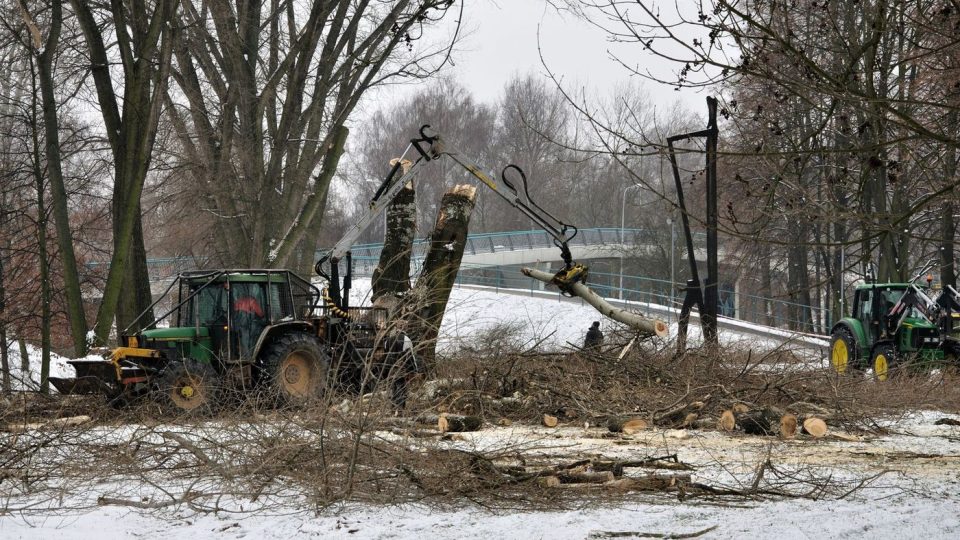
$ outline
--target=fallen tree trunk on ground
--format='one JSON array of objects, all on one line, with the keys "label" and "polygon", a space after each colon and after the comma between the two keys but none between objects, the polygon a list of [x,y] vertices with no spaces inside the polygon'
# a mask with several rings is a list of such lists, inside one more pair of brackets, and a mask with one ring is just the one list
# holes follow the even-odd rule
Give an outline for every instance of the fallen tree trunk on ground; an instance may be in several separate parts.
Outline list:
[{"label": "fallen tree trunk on ground", "polygon": [[[594,292],[588,287],[582,283],[573,283],[567,292],[581,298],[607,317],[630,327],[639,332],[665,337],[668,335],[668,328],[665,322],[655,319],[651,319],[639,314],[615,307]],[[522,268],[522,274],[545,283],[552,284],[555,275],[531,268]]]}]

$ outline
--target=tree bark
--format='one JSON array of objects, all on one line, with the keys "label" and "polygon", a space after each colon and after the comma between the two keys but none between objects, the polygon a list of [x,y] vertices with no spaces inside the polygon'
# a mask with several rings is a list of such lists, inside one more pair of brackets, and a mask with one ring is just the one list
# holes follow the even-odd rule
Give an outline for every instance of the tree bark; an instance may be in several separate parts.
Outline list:
[{"label": "tree bark", "polygon": [[[411,289],[409,278],[411,257],[416,230],[416,194],[412,181],[397,193],[386,210],[384,241],[378,265],[372,275],[372,299],[375,302],[386,294],[399,298]],[[404,174],[409,168],[409,161],[402,166]]]},{"label": "tree bark", "polygon": [[[51,5],[50,28],[43,52],[38,52],[38,72],[43,114],[46,165],[51,187],[52,207],[60,254],[69,321],[75,356],[82,356],[86,354],[88,345],[86,337],[87,325],[73,243],[73,237],[69,222],[68,197],[63,177],[59,135],[59,123],[57,115],[52,63],[59,41],[62,22],[62,0],[52,0]],[[35,28],[22,1],[21,8],[26,24]],[[39,42],[35,40],[34,45],[39,49]]]},{"label": "tree bark", "polygon": [[[604,316],[627,325],[637,331],[664,337],[668,334],[668,327],[663,321],[647,318],[643,315],[612,306],[583,283],[574,283],[570,289],[570,293],[581,298],[603,314]],[[549,284],[554,278],[553,274],[530,268],[521,268],[522,273],[527,276]]]},{"label": "tree bark", "polygon": [[122,109],[115,92],[105,40],[89,4],[80,0],[70,0],[83,33],[92,64],[91,73],[96,87],[98,102],[114,160],[113,225],[113,254],[95,326],[96,339],[101,343],[106,343],[115,316],[118,332],[133,322],[133,318],[144,311],[144,321],[152,319],[152,314],[147,312],[150,304],[149,283],[143,246],[140,200],[149,167],[172,56],[173,29],[170,24],[179,0],[159,0],[150,14],[144,4],[111,3],[111,14],[117,30],[117,49],[123,70],[122,91]]},{"label": "tree bark", "polygon": [[411,336],[415,344],[416,353],[428,367],[434,364],[436,341],[450,294],[458,273],[466,242],[470,218],[477,190],[471,185],[459,185],[444,194],[421,274],[412,296],[413,306],[417,317],[413,322]]},{"label": "tree bark", "polygon": [[41,317],[40,321],[41,343],[40,393],[49,394],[50,351],[51,343],[51,300],[50,273],[47,246],[47,213],[43,167],[40,154],[40,142],[37,109],[37,90],[34,86],[31,96],[30,125],[32,140],[33,173],[36,187],[37,219],[36,223],[37,231],[37,253],[39,268],[39,275],[41,290]]}]

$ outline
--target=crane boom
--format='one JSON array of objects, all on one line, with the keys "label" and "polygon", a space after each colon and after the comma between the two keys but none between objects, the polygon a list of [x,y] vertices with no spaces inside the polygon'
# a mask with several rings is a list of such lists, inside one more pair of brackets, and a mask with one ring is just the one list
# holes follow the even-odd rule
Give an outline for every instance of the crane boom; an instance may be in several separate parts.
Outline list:
[{"label": "crane boom", "polygon": [[[510,163],[502,170],[499,178],[486,172],[472,159],[446,144],[445,140],[427,124],[420,128],[420,137],[411,140],[401,157],[397,160],[369,203],[367,211],[316,264],[315,269],[318,274],[328,279],[331,284],[330,297],[337,306],[346,310],[350,276],[350,250],[375,219],[382,214],[405,185],[414,179],[422,166],[429,162],[446,156],[464,169],[476,180],[490,189],[552,236],[554,243],[560,249],[564,267],[554,276],[554,281],[564,292],[572,284],[585,279],[588,267],[573,262],[568,243],[575,237],[578,231],[576,227],[563,222],[534,202],[529,193],[525,174],[520,167]],[[347,258],[347,273],[344,282],[345,293],[342,300],[337,282],[339,278],[338,264],[342,258]],[[408,169],[403,170],[403,163],[411,154],[414,150],[417,156]],[[522,190],[506,176],[511,171],[518,175]],[[324,270],[323,265],[329,261],[330,265],[329,276]]]}]

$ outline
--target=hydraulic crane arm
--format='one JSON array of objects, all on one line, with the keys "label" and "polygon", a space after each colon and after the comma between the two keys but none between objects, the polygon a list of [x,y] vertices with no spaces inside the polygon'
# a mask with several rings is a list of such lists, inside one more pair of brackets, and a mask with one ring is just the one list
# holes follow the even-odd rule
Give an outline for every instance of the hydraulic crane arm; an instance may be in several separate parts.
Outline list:
[{"label": "hydraulic crane arm", "polygon": [[[573,262],[568,243],[575,237],[578,231],[576,227],[564,223],[535,203],[529,195],[526,177],[521,168],[512,164],[506,166],[498,178],[485,172],[475,161],[446,144],[439,133],[432,130],[429,125],[423,125],[419,131],[420,137],[412,139],[401,157],[396,162],[370,201],[367,211],[328,252],[316,264],[315,270],[331,283],[330,297],[335,304],[345,309],[345,302],[341,302],[338,280],[338,262],[344,258],[350,259],[350,250],[363,233],[386,208],[405,185],[415,178],[420,168],[426,163],[446,156],[462,167],[474,178],[494,192],[552,236],[555,245],[560,249],[564,267],[555,276],[554,281],[562,290],[574,283],[585,279],[587,267]],[[521,189],[506,176],[509,171],[518,174]],[[400,175],[404,161],[411,157],[415,158],[409,168]],[[349,287],[349,261],[348,273],[344,283],[345,294]],[[324,270],[323,265],[329,261],[330,265],[329,276]]]}]

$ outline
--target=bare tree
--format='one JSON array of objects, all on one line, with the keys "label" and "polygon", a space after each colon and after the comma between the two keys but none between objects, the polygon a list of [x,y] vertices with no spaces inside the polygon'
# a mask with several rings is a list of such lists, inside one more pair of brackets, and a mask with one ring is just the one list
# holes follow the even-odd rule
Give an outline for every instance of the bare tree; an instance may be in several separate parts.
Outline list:
[{"label": "bare tree", "polygon": [[231,4],[222,0],[201,3],[186,1],[177,25],[183,30],[176,47],[174,77],[177,91],[168,93],[170,118],[179,136],[184,163],[196,189],[199,210],[212,213],[218,260],[223,264],[290,266],[302,268],[311,261],[331,182],[347,138],[347,122],[360,100],[371,88],[396,78],[429,76],[447,59],[448,45],[430,45],[431,40],[422,39],[452,7],[449,0],[370,2],[339,1],[306,3],[278,1]]}]

